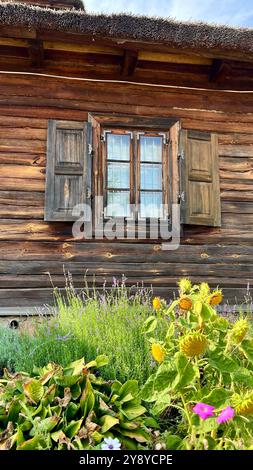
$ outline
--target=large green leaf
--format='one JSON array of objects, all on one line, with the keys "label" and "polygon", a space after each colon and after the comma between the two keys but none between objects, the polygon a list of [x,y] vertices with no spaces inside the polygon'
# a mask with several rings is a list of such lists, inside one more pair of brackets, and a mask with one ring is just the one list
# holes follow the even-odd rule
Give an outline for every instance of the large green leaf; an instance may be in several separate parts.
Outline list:
[{"label": "large green leaf", "polygon": [[123,384],[119,390],[118,395],[119,393],[118,400],[122,403],[130,401],[137,396],[139,390],[138,389],[138,382],[135,380],[129,380]]},{"label": "large green leaf", "polygon": [[217,429],[219,425],[216,420],[215,418],[208,418],[206,419],[201,421],[201,422],[197,430],[197,432],[202,433],[207,433],[213,431]]},{"label": "large green leaf", "polygon": [[149,434],[142,429],[134,430],[125,430],[121,429],[120,431],[121,435],[128,437],[135,440],[140,443],[144,443],[148,441],[150,438]]},{"label": "large green leaf", "polygon": [[42,436],[37,435],[33,437],[33,438],[26,441],[17,446],[17,450],[37,450],[43,448],[45,443],[44,444],[44,440]]},{"label": "large green leaf", "polygon": [[156,397],[157,393],[155,393],[154,388],[155,376],[153,373],[148,379],[141,390],[140,395],[141,399],[148,402],[152,402],[156,400]]},{"label": "large green leaf", "polygon": [[130,420],[136,419],[138,417],[142,415],[146,412],[146,408],[139,404],[130,403],[126,403],[126,404],[122,406],[121,410],[125,417]]},{"label": "large green leaf", "polygon": [[208,404],[209,405],[213,406],[218,407],[226,403],[226,402],[231,395],[231,392],[223,388],[217,388],[215,389],[214,389],[208,394],[203,397],[202,397],[201,401]]},{"label": "large green leaf", "polygon": [[158,370],[155,378],[154,389],[158,392],[160,392],[166,389],[168,389],[168,386],[172,384],[175,379],[177,374],[177,370],[176,370],[174,365],[172,364],[165,363],[160,366]]},{"label": "large green leaf", "polygon": [[243,351],[245,355],[250,362],[253,362],[253,340],[243,340],[241,344],[241,348]]},{"label": "large green leaf", "polygon": [[37,403],[42,399],[44,392],[44,388],[40,381],[35,379],[31,379],[31,380],[24,384],[24,391],[26,395],[33,403]]},{"label": "large green leaf", "polygon": [[170,434],[169,432],[165,432],[163,435],[163,439],[165,442],[167,451],[168,450],[174,450],[178,449],[181,443],[182,443],[182,439],[177,435]]},{"label": "large green leaf", "polygon": [[31,429],[30,434],[32,436],[36,435],[38,432],[38,434],[42,434],[46,433],[51,432],[58,423],[60,418],[56,416],[52,416],[42,420]]},{"label": "large green leaf", "polygon": [[244,385],[250,388],[253,388],[253,372],[245,368],[241,367],[239,370],[232,374],[232,378],[235,383],[239,383]]},{"label": "large green leaf", "polygon": [[95,360],[88,362],[90,363],[85,364],[85,368],[87,369],[92,368],[98,368],[103,367],[103,366],[108,364],[108,360],[107,356],[103,355],[99,355]]},{"label": "large green leaf", "polygon": [[196,367],[193,366],[189,359],[188,359],[182,354],[178,353],[176,356],[176,364],[177,372],[178,372],[172,385],[173,389],[176,390],[180,390],[188,385],[193,383],[195,378],[196,378],[198,372]]},{"label": "large green leaf", "polygon": [[119,423],[119,419],[115,417],[109,415],[106,415],[102,416],[99,422],[99,423],[101,426],[101,431],[102,433],[106,433],[109,430],[114,426]]},{"label": "large green leaf", "polygon": [[81,397],[80,400],[80,404],[83,414],[84,417],[88,415],[92,410],[94,406],[95,402],[95,396],[90,382],[87,378],[86,384]]},{"label": "large green leaf", "polygon": [[216,369],[217,369],[221,372],[228,373],[232,373],[238,370],[239,369],[239,365],[230,357],[226,355],[222,352],[218,352],[217,350],[214,351],[209,353],[209,364]]},{"label": "large green leaf", "polygon": [[70,438],[71,439],[77,434],[81,427],[83,422],[83,419],[81,419],[77,421],[71,421],[71,423],[63,430],[66,436]]},{"label": "large green leaf", "polygon": [[152,332],[156,329],[157,325],[157,318],[155,316],[151,316],[144,322],[143,331],[148,334]]},{"label": "large green leaf", "polygon": [[64,375],[66,376],[59,377],[55,377],[55,382],[62,387],[70,387],[76,384],[80,379],[81,378],[80,375]]}]

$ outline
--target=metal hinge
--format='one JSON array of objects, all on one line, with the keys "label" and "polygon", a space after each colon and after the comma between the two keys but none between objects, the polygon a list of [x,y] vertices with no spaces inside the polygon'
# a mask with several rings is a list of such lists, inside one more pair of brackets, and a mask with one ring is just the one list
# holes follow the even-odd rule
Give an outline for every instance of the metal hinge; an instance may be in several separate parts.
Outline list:
[{"label": "metal hinge", "polygon": [[86,191],[86,197],[87,199],[91,199],[92,197],[91,189],[89,188],[87,188]]},{"label": "metal hinge", "polygon": [[179,192],[178,199],[178,203],[185,202],[185,193],[183,190],[180,194]]},{"label": "metal hinge", "polygon": [[184,160],[185,156],[184,151],[183,149],[178,155],[178,161],[183,160]]},{"label": "metal hinge", "polygon": [[93,148],[91,144],[88,144],[88,153],[90,156],[93,152]]}]

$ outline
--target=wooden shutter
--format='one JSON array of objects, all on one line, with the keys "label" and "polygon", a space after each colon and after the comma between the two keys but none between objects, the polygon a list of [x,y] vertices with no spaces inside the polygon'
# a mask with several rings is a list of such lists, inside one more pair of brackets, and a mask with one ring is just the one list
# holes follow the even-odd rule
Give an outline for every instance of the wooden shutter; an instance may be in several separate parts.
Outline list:
[{"label": "wooden shutter", "polygon": [[216,134],[204,132],[182,130],[180,134],[180,154],[181,176],[181,185],[182,223],[207,226],[221,226],[220,194],[219,181],[218,150],[217,138]]},{"label": "wooden shutter", "polygon": [[47,152],[46,196],[45,197],[45,221],[73,221],[76,217],[72,217],[72,211],[75,205],[89,202],[91,197],[91,159],[92,155],[91,148],[91,124],[87,122],[61,121],[49,120],[48,129]]}]

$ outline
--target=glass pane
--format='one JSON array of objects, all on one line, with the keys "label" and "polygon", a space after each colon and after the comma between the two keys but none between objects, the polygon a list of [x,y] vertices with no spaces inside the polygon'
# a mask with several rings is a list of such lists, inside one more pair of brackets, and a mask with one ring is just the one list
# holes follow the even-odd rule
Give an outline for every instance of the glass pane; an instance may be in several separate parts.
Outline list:
[{"label": "glass pane", "polygon": [[129,163],[108,163],[108,180],[107,182],[108,188],[129,188],[130,186],[130,168]]},{"label": "glass pane", "polygon": [[140,213],[141,217],[146,218],[152,217],[155,218],[159,218],[163,217],[162,200],[162,193],[152,192],[141,192],[140,199]]},{"label": "glass pane", "polygon": [[107,207],[105,211],[106,216],[115,217],[125,217],[130,216],[130,195],[129,191],[108,191],[107,194]]},{"label": "glass pane", "polygon": [[110,160],[130,160],[130,135],[118,134],[107,134],[107,158]]},{"label": "glass pane", "polygon": [[145,164],[141,164],[141,175],[140,188],[143,189],[158,189],[162,190],[162,165],[160,164],[149,164],[143,163]]},{"label": "glass pane", "polygon": [[163,138],[161,137],[141,136],[140,139],[140,157],[141,161],[145,162],[149,161],[150,162],[162,162],[162,152]]}]

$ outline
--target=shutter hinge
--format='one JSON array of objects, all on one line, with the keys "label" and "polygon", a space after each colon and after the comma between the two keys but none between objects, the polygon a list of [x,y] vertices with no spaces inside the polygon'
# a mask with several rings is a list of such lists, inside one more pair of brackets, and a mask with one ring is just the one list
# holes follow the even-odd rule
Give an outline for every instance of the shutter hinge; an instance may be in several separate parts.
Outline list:
[{"label": "shutter hinge", "polygon": [[92,155],[93,151],[92,145],[90,144],[88,144],[88,154],[91,155]]},{"label": "shutter hinge", "polygon": [[185,202],[185,192],[183,191],[179,193],[178,198],[178,203]]},{"label": "shutter hinge", "polygon": [[91,199],[92,197],[91,189],[89,188],[87,188],[86,191],[86,197],[87,199]]},{"label": "shutter hinge", "polygon": [[101,142],[105,142],[105,133],[104,133],[100,135],[100,140]]},{"label": "shutter hinge", "polygon": [[178,161],[183,160],[184,160],[185,156],[183,149],[178,155]]}]

